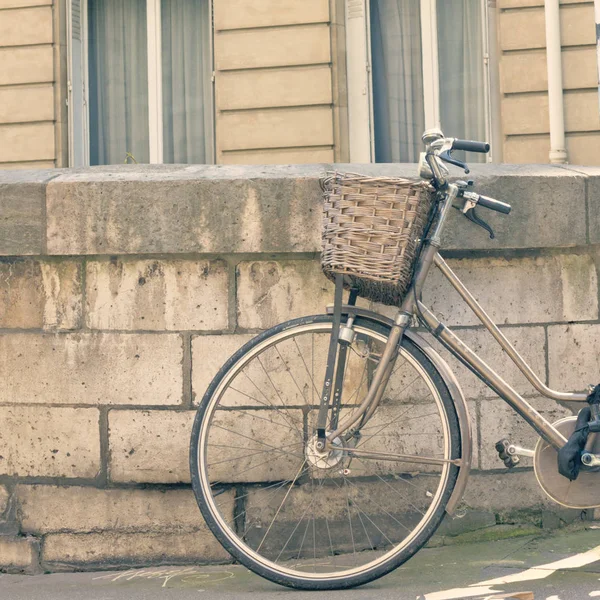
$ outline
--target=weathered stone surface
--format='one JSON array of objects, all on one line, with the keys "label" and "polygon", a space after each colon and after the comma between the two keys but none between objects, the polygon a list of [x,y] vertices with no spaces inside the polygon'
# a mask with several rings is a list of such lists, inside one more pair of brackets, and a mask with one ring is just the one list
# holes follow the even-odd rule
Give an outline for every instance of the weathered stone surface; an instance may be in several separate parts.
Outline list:
[{"label": "weathered stone surface", "polygon": [[[350,466],[350,475],[344,478],[333,469],[327,474],[328,484],[315,479],[295,486],[290,490],[288,486],[272,489],[255,487],[248,490],[246,502],[246,539],[257,545],[263,541],[263,550],[276,556],[285,544],[290,556],[302,554],[306,557],[312,557],[316,539],[316,548],[330,555],[329,533],[335,546],[334,552],[339,553],[370,549],[374,545],[390,540],[399,541],[405,538],[407,531],[416,525],[429,506],[439,482],[437,477],[414,475],[406,478],[402,467],[398,467],[398,477],[384,481],[361,481],[359,463]],[[267,528],[277,514],[277,517],[267,535]],[[352,536],[349,524],[349,519],[352,523]],[[364,514],[370,515],[370,519],[365,519]]]},{"label": "weathered stone surface", "polygon": [[571,324],[567,325],[552,325],[548,327],[548,351],[550,382],[550,386],[556,389],[567,391],[584,391],[588,385],[598,383],[600,371],[598,357],[600,350],[600,325],[594,324]]},{"label": "weathered stone surface", "polygon": [[199,252],[210,253],[255,252],[312,252],[320,250],[321,192],[317,178],[326,170],[318,165],[289,167],[265,166],[259,167],[229,166],[168,166],[160,167],[139,165],[134,167],[112,167],[74,173],[58,178],[48,186],[48,251],[52,254],[126,254]]},{"label": "weathered stone surface", "polygon": [[13,328],[77,329],[81,326],[82,308],[82,280],[81,263],[74,261],[49,262],[25,259],[8,259],[0,263],[0,327]]},{"label": "weathered stone surface", "polygon": [[[16,489],[16,496],[18,500],[22,531],[26,533],[41,534],[52,532],[100,532],[105,530],[158,532],[163,531],[195,531],[206,527],[191,490],[183,489],[165,491],[134,489],[101,489],[77,486],[19,485]],[[233,491],[218,496],[233,505]]]},{"label": "weathered stone surface", "polygon": [[243,328],[254,329],[265,329],[292,318],[307,315],[323,313],[327,304],[333,303],[333,285],[321,272],[318,261],[253,261],[240,263],[238,267],[237,278],[238,302],[238,325]]},{"label": "weathered stone surface", "polygon": [[176,483],[190,481],[188,456],[191,431],[195,411],[145,411],[111,410],[109,414],[109,477],[112,481],[125,482]]},{"label": "weathered stone surface", "polygon": [[225,563],[231,561],[230,556],[208,530],[204,532],[180,533],[117,533],[113,532],[78,534],[50,534],[45,537],[41,558],[43,567],[55,571],[70,570],[74,567],[81,568],[106,569],[112,567],[191,563]]},{"label": "weathered stone surface", "polygon": [[[486,258],[449,260],[448,264],[482,306],[495,323],[502,324],[589,320],[598,318],[598,290],[596,270],[593,260],[589,255],[566,254],[547,257],[525,258]],[[481,323],[438,269],[432,269],[424,290],[424,303],[432,308],[449,325],[477,325]]]},{"label": "weathered stone surface", "polygon": [[[511,442],[526,448],[534,448],[539,436],[516,412],[503,401],[499,400],[488,400],[480,402],[480,457],[481,469],[485,470],[505,468],[495,449],[495,443],[504,438],[508,438]],[[545,418],[552,423],[562,417],[572,415],[572,410],[550,399],[544,398],[528,398],[527,401]],[[519,466],[532,466],[532,458],[522,457]]]},{"label": "weathered stone surface", "polygon": [[3,358],[3,375],[0,379],[0,403],[112,404],[175,405],[182,401],[182,340],[178,334],[123,334],[119,333],[43,334],[15,334],[0,335],[0,354]]},{"label": "weathered stone surface", "polygon": [[66,408],[14,407],[0,407],[0,447],[2,451],[0,458],[0,474],[12,476],[32,476],[93,478],[99,473],[100,465],[99,413],[97,409],[89,408]]},{"label": "weathered stone surface", "polygon": [[93,329],[148,330],[219,330],[228,328],[228,267],[224,261],[163,260],[127,261],[116,259],[88,262],[86,279],[87,325]]},{"label": "weathered stone surface", "polygon": [[9,492],[5,486],[0,486],[0,519],[8,508],[9,498]]},{"label": "weathered stone surface", "polygon": [[43,205],[45,197],[45,183],[58,175],[60,171],[0,171],[0,255],[24,255],[41,254],[43,249]]},{"label": "weathered stone surface", "polygon": [[[470,176],[475,182],[474,191],[511,204],[513,210],[509,216],[480,208],[479,215],[494,228],[496,239],[490,240],[486,232],[453,210],[445,227],[441,249],[495,249],[518,248],[559,247],[582,245],[586,243],[586,217],[585,213],[586,175],[552,165],[538,165],[482,164],[472,163]],[[341,171],[359,172],[368,175],[385,175],[416,178],[416,164],[376,164],[364,165],[340,164],[333,166]]]},{"label": "weathered stone surface", "polygon": [[239,334],[235,335],[203,336],[197,336],[192,339],[192,383],[195,404],[200,402],[210,383],[219,370],[231,355],[247,342],[255,336],[252,334]]},{"label": "weathered stone surface", "polygon": [[589,243],[596,244],[600,243],[600,166],[565,165],[565,168],[573,172],[586,176],[587,194],[587,208],[589,231]]},{"label": "weathered stone surface", "polygon": [[[471,472],[463,499],[465,506],[470,509],[500,512],[510,512],[535,507],[552,507],[557,505],[541,490],[532,471],[506,471],[498,473],[483,473]],[[498,468],[502,468],[502,463],[498,460]]]},{"label": "weathered stone surface", "polygon": [[[454,329],[454,333],[475,352],[506,381],[519,393],[531,393],[534,389],[507,355],[487,331],[482,329]],[[508,339],[539,377],[545,381],[544,331],[542,327],[503,327],[502,330]],[[466,398],[495,397],[495,393],[456,359],[429,334],[423,334],[449,364],[453,371],[457,376],[462,390]]]},{"label": "weathered stone surface", "polygon": [[453,211],[445,229],[442,245],[444,249],[481,249],[563,247],[586,244],[585,185],[585,176],[550,165],[495,165],[491,169],[486,165],[473,164],[471,176],[476,181],[475,192],[510,203],[513,209],[509,216],[480,208],[479,215],[493,227],[497,239],[491,240],[486,232],[461,216],[458,211]]},{"label": "weathered stone surface", "polygon": [[35,538],[29,537],[18,537],[0,536],[0,568],[12,572],[21,572],[34,573],[38,568],[39,543]]},{"label": "weathered stone surface", "polygon": [[[259,171],[254,166],[113,166],[63,175],[48,184],[48,249],[51,254],[115,254],[171,252],[314,252],[320,250],[321,192],[318,180],[330,168],[346,171],[415,177],[415,164],[373,165],[324,164],[300,166],[262,166]],[[453,211],[446,232],[443,247],[453,249],[527,248],[580,245],[586,243],[585,175],[552,165],[476,165],[472,168],[478,191],[513,204],[511,217],[484,210],[485,216],[497,233],[496,240],[489,240],[486,233]]]},{"label": "weathered stone surface", "polygon": [[[214,418],[208,440],[209,447],[208,462],[213,464],[210,477],[220,481],[267,481],[294,475],[303,459],[302,434],[302,413],[298,410],[274,410],[219,411]],[[109,441],[110,453],[109,476],[112,481],[166,483],[189,482],[189,440],[195,411],[174,412],[154,411],[128,411],[112,410],[109,415]],[[259,436],[260,431],[269,438],[268,446],[261,444]],[[288,449],[282,452],[272,451],[272,447]]]}]

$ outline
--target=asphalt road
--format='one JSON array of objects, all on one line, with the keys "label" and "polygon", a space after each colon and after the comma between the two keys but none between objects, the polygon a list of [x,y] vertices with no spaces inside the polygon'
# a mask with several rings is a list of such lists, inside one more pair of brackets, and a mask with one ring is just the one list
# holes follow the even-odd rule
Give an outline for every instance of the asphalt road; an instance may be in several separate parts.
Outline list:
[{"label": "asphalt road", "polygon": [[[600,526],[592,525],[584,530],[558,532],[551,536],[519,538],[443,547],[423,550],[401,568],[381,580],[353,590],[326,593],[327,598],[350,600],[458,600],[462,599],[487,600],[511,597],[511,593],[532,592],[534,600],[580,600],[600,597]],[[301,592],[277,586],[256,576],[240,566],[216,567],[165,566],[124,571],[53,574],[34,576],[0,574],[0,598],[8,600],[179,600],[200,599],[223,600],[233,598],[252,600],[268,600],[299,597],[308,598],[325,596],[323,592]],[[529,600],[531,594],[515,597]]]}]

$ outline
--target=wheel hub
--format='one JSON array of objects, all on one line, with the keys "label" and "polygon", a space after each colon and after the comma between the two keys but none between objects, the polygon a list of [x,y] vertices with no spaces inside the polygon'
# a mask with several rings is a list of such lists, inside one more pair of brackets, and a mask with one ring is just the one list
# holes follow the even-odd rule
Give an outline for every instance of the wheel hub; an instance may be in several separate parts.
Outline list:
[{"label": "wheel hub", "polygon": [[309,463],[314,467],[321,469],[330,469],[336,466],[342,461],[344,448],[341,439],[337,437],[329,441],[330,450],[326,451],[321,451],[317,449],[317,445],[318,439],[316,433],[308,442],[306,446],[306,456]]}]

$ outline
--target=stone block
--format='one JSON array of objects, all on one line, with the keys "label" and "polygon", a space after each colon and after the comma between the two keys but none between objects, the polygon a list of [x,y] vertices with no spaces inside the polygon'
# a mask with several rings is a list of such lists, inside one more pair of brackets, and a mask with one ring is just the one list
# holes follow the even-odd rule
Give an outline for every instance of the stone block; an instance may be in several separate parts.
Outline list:
[{"label": "stone block", "polygon": [[323,64],[330,62],[330,37],[328,24],[298,25],[291,30],[285,27],[262,29],[232,30],[215,34],[214,46],[215,66],[217,71],[298,65]]},{"label": "stone block", "polygon": [[[189,482],[189,443],[195,411],[175,412],[153,411],[114,411],[109,412],[109,439],[110,453],[109,476],[112,481],[131,482],[172,483]],[[299,410],[279,411],[275,410],[219,411],[215,417],[208,440],[209,446],[208,462],[216,462],[210,474],[220,481],[268,481],[275,477],[283,478],[298,470],[297,459],[302,460],[303,454],[300,449],[297,454],[283,453],[265,457],[265,447],[256,441],[256,432],[261,428],[265,431],[265,423],[273,423],[269,427],[270,444],[276,448],[302,443],[302,415]],[[252,437],[246,434],[252,431]]]},{"label": "stone block", "polygon": [[0,445],[2,452],[0,459],[0,475],[24,477],[38,477],[95,478],[100,469],[100,451],[99,418],[98,410],[90,408],[57,408],[4,406],[0,408]]},{"label": "stone block", "polygon": [[44,44],[53,42],[52,27],[52,9],[49,5],[32,8],[8,10],[4,12],[0,21],[0,47]]},{"label": "stone block", "polygon": [[[313,547],[320,549],[331,557],[329,535],[335,543],[334,553],[343,553],[370,549],[379,542],[399,541],[405,538],[407,531],[416,525],[430,504],[430,499],[436,490],[438,478],[416,474],[408,478],[402,477],[401,466],[398,477],[384,481],[375,480],[365,481],[360,479],[357,468],[350,466],[351,474],[345,478],[335,476],[335,472],[331,471],[328,483],[323,485],[315,479],[295,486],[290,491],[288,486],[273,489],[256,487],[249,489],[246,501],[246,539],[257,545],[263,541],[263,550],[277,555],[283,546],[291,556],[303,555],[307,558],[313,558]],[[277,518],[267,535],[267,529],[277,513]],[[350,533],[349,519],[352,523],[353,537]]]},{"label": "stone block", "polygon": [[[302,106],[332,104],[332,93],[331,68],[327,65],[320,65],[296,68],[276,68],[272,69],[224,72],[219,73],[216,82],[216,91],[217,103],[219,110],[228,110],[271,107]],[[324,162],[316,159],[312,162]]]},{"label": "stone block", "polygon": [[[485,400],[480,403],[480,455],[481,469],[485,470],[505,468],[495,449],[495,443],[501,439],[508,438],[512,442],[523,447],[533,449],[539,437],[535,431],[510,407],[503,400]],[[552,423],[563,417],[573,415],[572,410],[550,399],[544,398],[530,398],[526,400],[547,420]],[[532,459],[527,457],[521,457],[520,467],[532,466]]]},{"label": "stone block", "polygon": [[45,183],[53,177],[52,171],[29,172],[17,171],[0,171],[0,255],[22,255],[41,254],[43,247],[43,224],[42,219],[45,196]]},{"label": "stone block", "polygon": [[108,167],[74,173],[56,179],[47,188],[48,232],[48,250],[50,254],[105,254],[283,252],[314,252],[320,250],[321,192],[318,179],[325,169],[320,166],[264,166],[260,168],[239,166],[165,166],[138,165],[134,167]]},{"label": "stone block", "polygon": [[322,106],[314,107],[303,107],[282,108],[272,109],[260,109],[252,112],[252,119],[248,118],[248,112],[230,111],[222,113],[217,126],[220,134],[219,147],[221,151],[243,150],[248,148],[265,149],[284,147],[320,146],[333,145],[333,113],[330,106]]},{"label": "stone block", "polygon": [[[600,243],[600,166],[570,165],[566,167],[570,170],[586,177],[587,191],[587,208],[589,227],[589,243],[596,244]],[[582,148],[586,152],[581,152],[582,162],[589,156],[589,148]],[[591,141],[596,142],[595,136],[591,136]],[[575,141],[572,137],[571,142]]]},{"label": "stone block", "polygon": [[3,516],[7,509],[9,504],[10,495],[6,487],[0,485],[0,522]]},{"label": "stone block", "polygon": [[[481,329],[453,329],[457,336],[474,351],[508,383],[520,394],[531,394],[534,390],[528,381],[488,332]],[[539,377],[544,381],[545,367],[544,347],[545,343],[544,330],[540,327],[529,327],[525,328],[509,327],[503,327],[502,330],[508,339]],[[456,359],[429,334],[424,335],[428,340],[449,364],[452,370],[456,374],[463,392],[467,398],[495,397],[495,393]]]},{"label": "stone block", "polygon": [[329,6],[327,0],[306,0],[301,4],[293,3],[283,3],[278,0],[254,0],[251,5],[245,0],[219,0],[214,4],[215,26],[216,31],[229,29],[271,27],[281,25],[290,25],[319,22],[327,22],[329,18]]},{"label": "stone block", "polygon": [[[192,490],[186,489],[157,490],[145,489],[99,489],[91,487],[36,485],[18,485],[15,492],[19,505],[22,532],[40,534],[63,532],[101,532],[106,530],[138,532],[181,531],[196,531],[207,528],[196,504]],[[233,490],[219,496],[233,507]]]},{"label": "stone block", "polygon": [[0,327],[11,328],[77,329],[81,326],[82,310],[82,274],[81,263],[74,261],[51,262],[25,259],[7,259],[0,262]]},{"label": "stone block", "polygon": [[222,261],[160,260],[141,260],[127,261],[116,259],[87,262],[86,291],[86,318],[88,327],[92,329],[146,330],[218,330],[228,328],[228,265]]},{"label": "stone block", "polygon": [[193,394],[195,403],[199,403],[212,380],[219,370],[230,357],[243,345],[253,338],[254,334],[236,334],[238,335],[196,336],[192,339],[192,378]]},{"label": "stone block", "polygon": [[594,324],[569,324],[567,325],[553,325],[548,327],[548,353],[550,380],[550,386],[555,389],[566,391],[584,391],[589,384],[597,384],[599,380],[599,367],[598,356],[600,352],[600,325]]},{"label": "stone block", "polygon": [[29,537],[0,536],[0,569],[10,572],[18,572],[33,573],[37,571],[39,567],[39,563],[38,559],[39,553],[39,542],[35,538]]},{"label": "stone block", "polygon": [[287,320],[304,315],[324,313],[326,305],[333,303],[333,285],[322,273],[317,261],[253,261],[240,263],[237,270],[237,297],[238,325],[243,328],[252,329],[265,329]]},{"label": "stone block", "polygon": [[4,362],[4,374],[0,381],[0,402],[9,403],[77,404],[176,405],[182,402],[182,340],[178,334],[137,334],[115,333],[49,334],[30,334],[12,333],[0,335],[0,354]]},{"label": "stone block", "polygon": [[75,569],[103,570],[133,566],[212,563],[226,563],[232,560],[230,556],[207,529],[203,534],[198,532],[186,533],[118,533],[114,532],[73,534],[49,534],[45,538],[41,557],[43,568],[54,571],[69,571]]},{"label": "stone block", "polygon": [[10,47],[0,48],[0,64],[4,65],[0,73],[0,85],[9,85],[30,83],[51,82],[54,80],[53,62],[53,50],[51,44],[39,46]]},{"label": "stone block", "polygon": [[109,415],[109,477],[111,481],[122,482],[174,483],[190,482],[189,467],[189,443],[195,411],[150,411],[110,410]]},{"label": "stone block", "polygon": [[[598,316],[598,288],[595,264],[590,255],[563,254],[554,256],[530,258],[494,258],[456,259],[447,261],[450,267],[478,301],[496,324],[538,323],[564,321],[596,320]],[[469,308],[440,271],[433,268],[426,282],[423,297],[425,303],[449,325],[479,325],[480,321]]]},{"label": "stone block", "polygon": [[446,226],[442,242],[442,249],[485,249],[562,247],[586,245],[585,199],[586,195],[586,181],[583,175],[553,165],[495,165],[491,168],[487,165],[473,164],[470,176],[475,180],[475,192],[510,203],[513,209],[509,216],[483,209],[479,211],[482,216],[494,229],[497,238],[490,240],[486,232],[461,216],[458,211],[453,211]]}]

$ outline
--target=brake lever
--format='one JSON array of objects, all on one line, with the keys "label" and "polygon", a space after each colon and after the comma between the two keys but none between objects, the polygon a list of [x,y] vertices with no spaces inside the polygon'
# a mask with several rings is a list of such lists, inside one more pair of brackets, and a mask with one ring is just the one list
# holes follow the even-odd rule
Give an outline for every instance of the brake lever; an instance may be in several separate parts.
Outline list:
[{"label": "brake lever", "polygon": [[464,212],[465,217],[474,223],[478,225],[484,229],[489,233],[491,239],[495,239],[495,235],[493,229],[484,221],[479,217],[475,211],[475,207],[471,207]]},{"label": "brake lever", "polygon": [[446,150],[438,156],[444,161],[454,165],[464,170],[465,174],[469,174],[470,170],[467,164],[457,159],[450,157],[451,150]]}]

